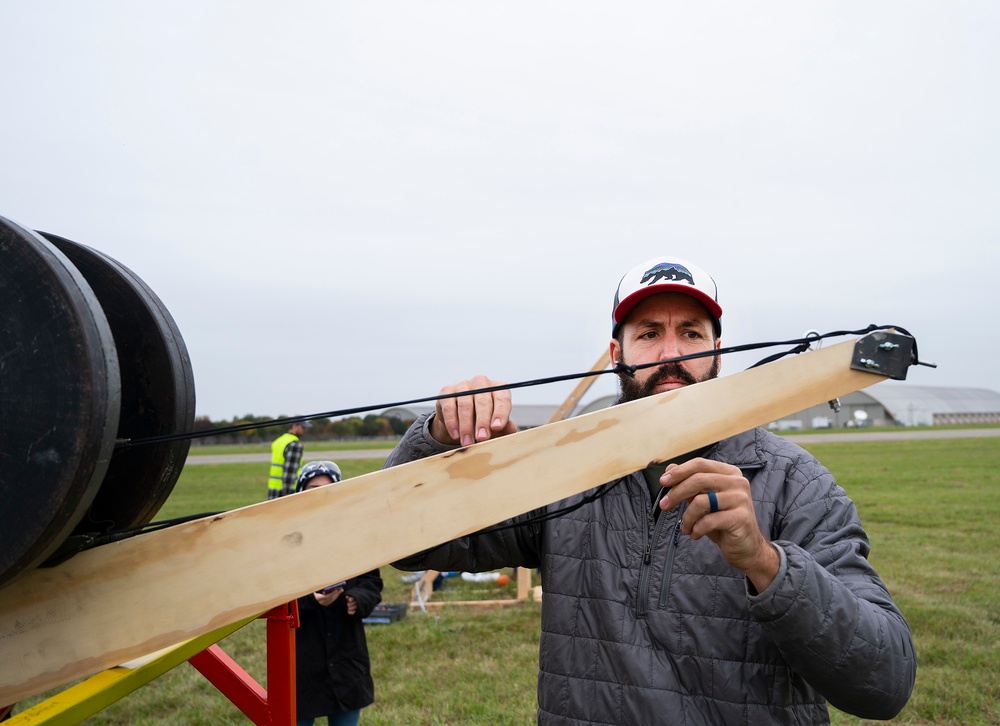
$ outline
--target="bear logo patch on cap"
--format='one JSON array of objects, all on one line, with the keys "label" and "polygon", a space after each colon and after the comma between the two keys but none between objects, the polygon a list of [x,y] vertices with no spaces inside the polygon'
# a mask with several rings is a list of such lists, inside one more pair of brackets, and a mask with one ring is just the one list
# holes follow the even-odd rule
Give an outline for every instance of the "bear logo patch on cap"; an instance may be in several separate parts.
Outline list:
[{"label": "bear logo patch on cap", "polygon": [[681,281],[685,281],[692,285],[696,285],[690,271],[682,265],[674,263],[660,263],[645,272],[640,280],[641,284],[653,285],[663,280]]}]

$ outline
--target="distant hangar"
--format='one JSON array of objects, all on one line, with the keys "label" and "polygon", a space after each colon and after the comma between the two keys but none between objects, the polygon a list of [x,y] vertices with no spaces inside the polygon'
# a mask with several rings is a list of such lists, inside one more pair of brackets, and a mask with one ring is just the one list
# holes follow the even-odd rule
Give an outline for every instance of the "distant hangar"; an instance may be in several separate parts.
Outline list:
[{"label": "distant hangar", "polygon": [[985,424],[1000,423],[1000,393],[988,389],[951,387],[921,386],[885,381],[840,398],[841,410],[835,413],[827,404],[812,407],[776,423],[776,429],[786,422],[790,423],[789,428],[822,428],[825,417],[825,427],[858,426],[938,426],[962,424]]}]

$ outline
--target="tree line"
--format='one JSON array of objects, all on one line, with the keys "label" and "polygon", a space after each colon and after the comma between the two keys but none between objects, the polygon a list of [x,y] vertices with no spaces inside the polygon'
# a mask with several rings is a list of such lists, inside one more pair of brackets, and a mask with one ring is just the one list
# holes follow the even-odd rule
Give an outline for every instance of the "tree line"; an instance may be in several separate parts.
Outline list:
[{"label": "tree line", "polygon": [[[193,444],[240,444],[269,442],[288,430],[288,425],[269,426],[265,423],[287,416],[272,417],[247,414],[243,416],[235,416],[230,420],[213,421],[208,416],[199,416],[194,421],[194,431],[200,435],[194,440]],[[369,414],[363,417],[357,416],[339,419],[311,419],[312,426],[302,438],[308,440],[392,439],[400,437],[413,422],[375,414]],[[227,431],[228,428],[260,422],[260,427],[237,431]],[[220,429],[218,434],[206,435],[201,432]]]}]

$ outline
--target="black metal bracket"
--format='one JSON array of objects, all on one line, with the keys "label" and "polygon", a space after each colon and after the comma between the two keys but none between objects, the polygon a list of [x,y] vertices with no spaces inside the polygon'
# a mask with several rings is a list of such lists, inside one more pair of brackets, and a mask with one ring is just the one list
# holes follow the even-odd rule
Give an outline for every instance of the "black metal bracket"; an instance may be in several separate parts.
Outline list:
[{"label": "black metal bracket", "polygon": [[908,367],[915,363],[914,348],[914,339],[910,336],[884,330],[878,330],[859,338],[855,345],[851,366],[852,369],[879,374],[897,380],[905,380]]}]

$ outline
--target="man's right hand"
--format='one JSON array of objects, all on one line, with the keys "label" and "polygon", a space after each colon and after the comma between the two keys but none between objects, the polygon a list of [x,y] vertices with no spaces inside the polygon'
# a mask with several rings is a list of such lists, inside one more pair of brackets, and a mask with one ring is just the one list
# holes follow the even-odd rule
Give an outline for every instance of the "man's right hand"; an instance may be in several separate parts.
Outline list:
[{"label": "man's right hand", "polygon": [[479,374],[472,379],[442,388],[440,392],[442,396],[457,395],[457,398],[444,398],[437,401],[435,415],[430,424],[431,435],[440,443],[449,445],[460,444],[464,446],[516,432],[518,427],[509,419],[511,408],[511,395],[509,389],[471,395],[459,395],[471,390],[503,385],[503,381],[496,381]]}]

